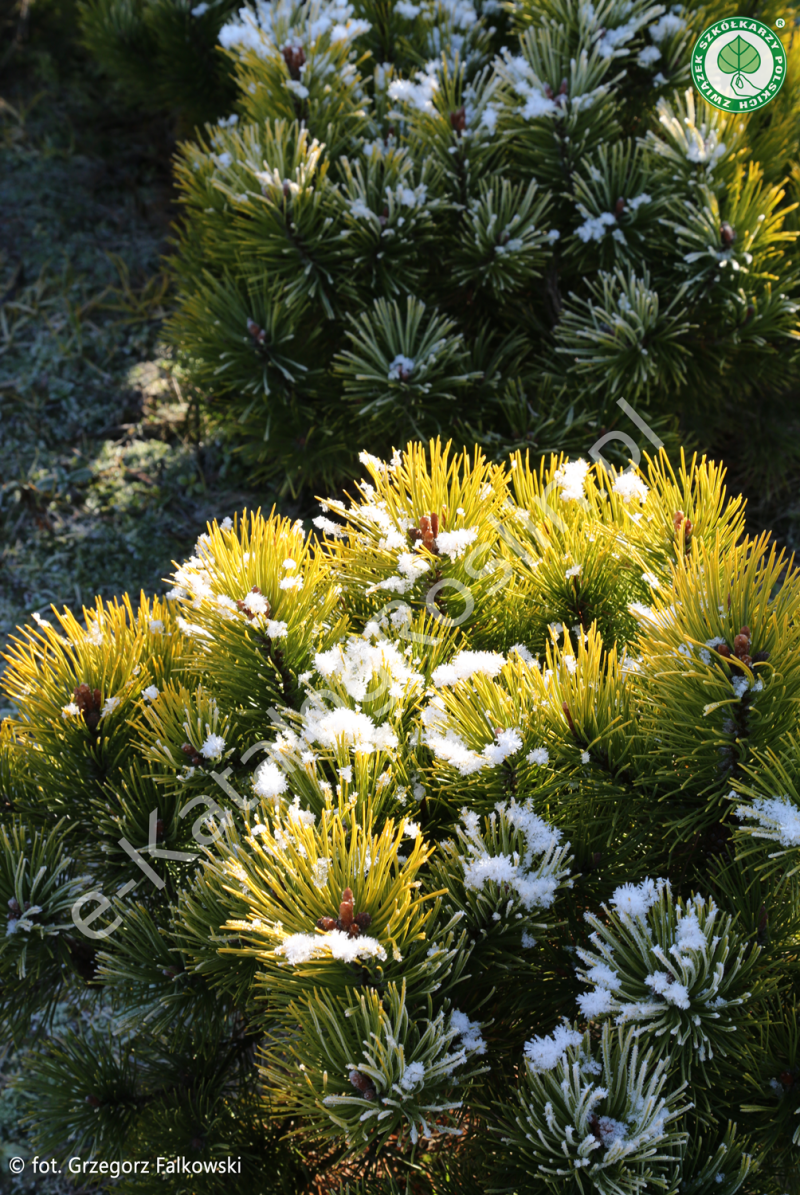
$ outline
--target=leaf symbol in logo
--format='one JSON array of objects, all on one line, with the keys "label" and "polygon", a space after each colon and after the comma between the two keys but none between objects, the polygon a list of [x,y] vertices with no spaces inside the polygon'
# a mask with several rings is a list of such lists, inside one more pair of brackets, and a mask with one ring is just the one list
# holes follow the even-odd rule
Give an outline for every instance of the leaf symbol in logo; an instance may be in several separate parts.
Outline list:
[{"label": "leaf symbol in logo", "polygon": [[761,57],[755,46],[741,36],[737,36],[725,45],[718,56],[718,68],[725,74],[733,75],[732,84],[737,90],[741,90],[747,81],[743,78],[743,74],[753,74],[758,70],[761,64]]}]

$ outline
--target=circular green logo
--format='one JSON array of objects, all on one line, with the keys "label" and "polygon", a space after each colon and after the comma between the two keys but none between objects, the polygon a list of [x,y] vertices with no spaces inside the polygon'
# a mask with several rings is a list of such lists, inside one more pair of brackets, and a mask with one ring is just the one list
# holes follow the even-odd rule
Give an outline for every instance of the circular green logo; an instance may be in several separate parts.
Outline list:
[{"label": "circular green logo", "polygon": [[775,98],[786,77],[787,63],[784,47],[771,28],[758,20],[747,17],[730,17],[716,22],[702,33],[693,49],[691,67],[694,84],[704,99],[718,109],[738,112],[751,111],[762,107]]}]

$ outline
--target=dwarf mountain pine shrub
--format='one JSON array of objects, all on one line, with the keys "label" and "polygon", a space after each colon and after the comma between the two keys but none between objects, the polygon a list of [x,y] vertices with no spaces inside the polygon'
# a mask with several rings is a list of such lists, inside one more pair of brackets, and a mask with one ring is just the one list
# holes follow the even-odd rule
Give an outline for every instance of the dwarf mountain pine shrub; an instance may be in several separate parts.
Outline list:
[{"label": "dwarf mountain pine shrub", "polygon": [[[721,471],[703,458],[672,471],[665,455],[624,473],[556,457],[536,470],[518,453],[504,466],[414,442],[387,462],[362,453],[371,481],[355,483],[352,501],[327,500],[312,527],[251,511],[210,524],[165,599],[107,602],[25,627],[10,651],[3,685],[17,712],[1,726],[0,895],[8,926],[0,942],[1,1009],[6,1030],[18,1041],[69,991],[93,998],[97,1014],[82,1029],[42,1044],[25,1079],[37,1149],[59,1156],[188,1159],[193,1192],[222,1191],[231,1181],[214,1168],[237,1156],[252,1190],[271,1191],[586,1193],[616,1195],[795,1191],[800,1170],[800,1038],[797,1032],[800,808],[797,708],[800,700],[800,574],[765,538],[744,537],[742,499],[727,497]],[[120,1173],[121,1191],[161,1191],[165,1178]]]},{"label": "dwarf mountain pine shrub", "polygon": [[[667,6],[643,0],[514,0],[422,0],[418,3],[260,0],[224,23],[219,38],[236,74],[236,111],[181,150],[176,169],[183,216],[172,261],[177,303],[170,334],[197,386],[209,399],[254,472],[283,475],[290,490],[318,477],[331,482],[349,469],[361,442],[388,454],[393,443],[444,432],[499,459],[512,448],[581,451],[592,428],[631,430],[618,399],[644,411],[663,440],[676,419],[704,445],[721,444],[740,467],[775,484],[792,459],[794,418],[790,398],[798,381],[796,245],[800,111],[794,79],[800,47],[791,18],[780,34],[789,58],[789,82],[769,105],[755,112],[718,111],[691,88],[691,47],[719,9],[694,3]],[[769,4],[758,13],[770,23],[784,8]]]},{"label": "dwarf mountain pine shrub", "polygon": [[192,0],[79,0],[81,39],[106,75],[112,80],[123,103],[154,113],[167,113],[177,116],[181,135],[191,135],[197,125],[223,118],[236,96],[232,67],[217,45],[220,28],[236,9],[231,0],[213,0],[194,4]]}]

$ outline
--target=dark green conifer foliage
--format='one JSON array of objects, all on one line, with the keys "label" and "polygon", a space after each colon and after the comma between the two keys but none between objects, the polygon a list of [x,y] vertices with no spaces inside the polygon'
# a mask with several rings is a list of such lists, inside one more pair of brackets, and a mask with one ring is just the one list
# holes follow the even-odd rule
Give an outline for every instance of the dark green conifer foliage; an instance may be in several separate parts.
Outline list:
[{"label": "dark green conifer foliage", "polygon": [[[193,379],[256,474],[278,474],[292,491],[321,477],[328,485],[343,477],[362,443],[384,453],[407,437],[443,433],[467,445],[479,441],[496,460],[515,448],[576,451],[611,428],[633,432],[619,399],[642,411],[660,438],[673,447],[676,420],[686,441],[724,450],[741,474],[773,488],[790,474],[796,455],[793,412],[798,379],[796,242],[800,128],[795,78],[800,47],[791,15],[780,34],[789,56],[789,81],[770,105],[748,114],[711,108],[691,86],[689,51],[718,9],[693,3],[668,7],[643,0],[538,0],[396,3],[356,0],[349,5],[273,0],[232,16],[219,34],[237,83],[236,123],[222,122],[182,148],[176,169],[183,214],[172,264],[178,298],[170,333]],[[757,14],[769,24],[785,9],[770,3]]]}]

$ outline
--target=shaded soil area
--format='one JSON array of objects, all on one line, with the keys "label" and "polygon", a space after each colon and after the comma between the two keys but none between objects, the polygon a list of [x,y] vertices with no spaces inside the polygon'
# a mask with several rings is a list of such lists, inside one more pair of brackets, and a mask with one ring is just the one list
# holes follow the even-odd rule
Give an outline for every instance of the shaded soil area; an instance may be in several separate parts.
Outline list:
[{"label": "shaded soil area", "polygon": [[[0,283],[0,643],[34,611],[45,613],[51,603],[77,605],[125,591],[159,592],[172,560],[188,555],[207,519],[245,507],[271,507],[276,496],[267,489],[251,490],[234,454],[208,432],[195,397],[160,336],[170,297],[161,264],[175,212],[170,170],[175,128],[169,119],[148,119],[122,108],[78,44],[75,7],[64,0],[36,0],[21,28],[19,7],[4,9],[0,55]],[[286,514],[304,513],[283,502]]]}]

